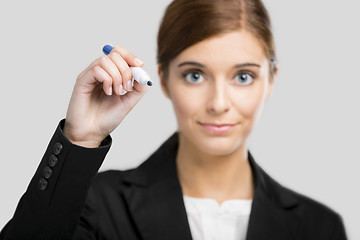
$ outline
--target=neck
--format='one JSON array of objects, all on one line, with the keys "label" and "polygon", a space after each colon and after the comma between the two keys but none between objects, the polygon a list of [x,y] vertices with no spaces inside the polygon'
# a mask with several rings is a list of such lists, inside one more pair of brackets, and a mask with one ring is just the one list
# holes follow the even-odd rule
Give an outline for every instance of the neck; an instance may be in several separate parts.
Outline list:
[{"label": "neck", "polygon": [[212,155],[202,151],[192,144],[179,133],[179,146],[176,161],[177,168],[179,179],[182,189],[184,195],[202,198],[213,198],[220,204],[224,201],[230,199],[252,199],[254,190],[252,171],[248,160],[247,147],[245,143],[235,151],[226,155]]}]

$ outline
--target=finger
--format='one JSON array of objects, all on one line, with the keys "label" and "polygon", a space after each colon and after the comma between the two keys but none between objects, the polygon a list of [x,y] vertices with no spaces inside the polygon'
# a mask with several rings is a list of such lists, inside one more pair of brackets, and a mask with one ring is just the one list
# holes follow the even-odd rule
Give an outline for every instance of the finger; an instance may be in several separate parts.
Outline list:
[{"label": "finger", "polygon": [[119,86],[122,85],[122,78],[121,74],[119,70],[113,61],[107,56],[103,56],[99,58],[99,66],[103,68],[107,73],[107,74],[111,76],[112,80],[112,87],[114,91],[117,95],[121,95],[123,93],[121,92],[120,91]]},{"label": "finger", "polygon": [[135,81],[134,82],[134,87],[133,85],[134,91],[141,92],[146,92],[148,88],[148,86],[146,85],[141,85],[139,82]]},{"label": "finger", "polygon": [[95,66],[92,70],[92,74],[96,80],[102,83],[103,85],[103,89],[106,95],[112,95],[112,78],[103,68],[99,66]]},{"label": "finger", "polygon": [[144,64],[144,62],[137,57],[126,49],[118,45],[116,45],[112,50],[111,52],[114,52],[112,51],[119,53],[123,59],[127,62],[128,65],[135,67],[142,67]]},{"label": "finger", "polygon": [[132,83],[132,73],[127,63],[121,56],[118,52],[114,51],[113,53],[113,51],[108,55],[110,59],[111,59],[118,69],[122,77],[122,84],[115,82],[117,83],[113,86],[121,90],[125,89],[127,91],[131,91],[133,90]]},{"label": "finger", "polygon": [[79,74],[77,78],[80,79],[86,74],[90,72],[91,72],[91,71],[95,66],[99,65],[100,59],[101,58],[98,58],[96,59],[92,62]]}]

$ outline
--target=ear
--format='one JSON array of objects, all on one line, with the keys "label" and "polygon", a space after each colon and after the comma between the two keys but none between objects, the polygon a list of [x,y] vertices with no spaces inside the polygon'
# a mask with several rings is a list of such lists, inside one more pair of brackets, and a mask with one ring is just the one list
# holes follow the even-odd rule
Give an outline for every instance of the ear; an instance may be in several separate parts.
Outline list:
[{"label": "ear", "polygon": [[165,96],[170,99],[170,95],[168,89],[166,80],[164,79],[164,75],[160,64],[158,64],[158,75],[159,77],[162,90]]},{"label": "ear", "polygon": [[274,69],[274,71],[272,77],[269,81],[270,81],[268,90],[266,98],[267,101],[268,99],[271,95],[272,94],[276,79],[278,75],[278,68],[279,68],[278,64],[275,64]]}]

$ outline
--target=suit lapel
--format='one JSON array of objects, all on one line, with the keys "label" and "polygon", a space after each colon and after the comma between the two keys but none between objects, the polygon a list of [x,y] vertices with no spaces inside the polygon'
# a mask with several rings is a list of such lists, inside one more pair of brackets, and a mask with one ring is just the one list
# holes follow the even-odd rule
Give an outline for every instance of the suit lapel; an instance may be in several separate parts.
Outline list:
[{"label": "suit lapel", "polygon": [[296,229],[292,229],[292,226],[298,226],[293,222],[298,220],[292,218],[287,212],[279,208],[267,200],[269,199],[262,192],[258,192],[254,198],[252,209],[250,217],[247,236],[246,240],[270,240],[295,239],[295,235]]},{"label": "suit lapel", "polygon": [[141,236],[145,240],[151,240],[155,239],[160,240],[170,239],[175,240],[191,240],[191,234],[183,201],[183,196],[176,172],[176,164],[175,162],[177,150],[177,135],[174,135],[167,141],[146,161],[138,168],[125,177],[124,181],[128,183],[128,187],[124,190],[123,195],[128,206],[130,212]]},{"label": "suit lapel", "polygon": [[[123,191],[123,196],[135,224],[143,240],[166,240],[170,239],[175,240],[191,240],[192,238],[183,199],[183,195],[176,171],[176,156],[178,145],[178,136],[176,132],[146,161],[136,169],[127,173],[123,180],[126,187]],[[294,194],[281,186],[267,175],[256,163],[249,151],[248,153],[249,161],[253,172],[255,184],[255,189],[252,207],[248,227],[246,240],[260,240],[264,239],[269,240],[295,239],[297,228],[300,220],[296,218],[296,214],[290,214],[291,210],[299,203]]]},{"label": "suit lapel", "polygon": [[250,153],[249,154],[249,160],[254,174],[255,184],[256,186],[253,201],[249,222],[247,236],[246,240],[270,240],[295,239],[296,234],[300,219],[296,218],[294,214],[290,211],[299,203],[295,196],[272,179],[256,164]]}]

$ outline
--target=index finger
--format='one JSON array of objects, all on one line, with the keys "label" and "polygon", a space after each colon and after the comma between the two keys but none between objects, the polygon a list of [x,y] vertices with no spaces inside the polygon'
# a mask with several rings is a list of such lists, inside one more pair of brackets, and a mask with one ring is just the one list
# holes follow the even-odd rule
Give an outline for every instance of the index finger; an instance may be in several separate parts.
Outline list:
[{"label": "index finger", "polygon": [[115,52],[119,54],[128,64],[128,65],[136,67],[142,67],[144,64],[144,62],[137,57],[126,49],[118,45],[117,44],[114,48],[110,45],[106,45],[103,47],[103,51],[106,55],[110,53],[111,52]]}]

